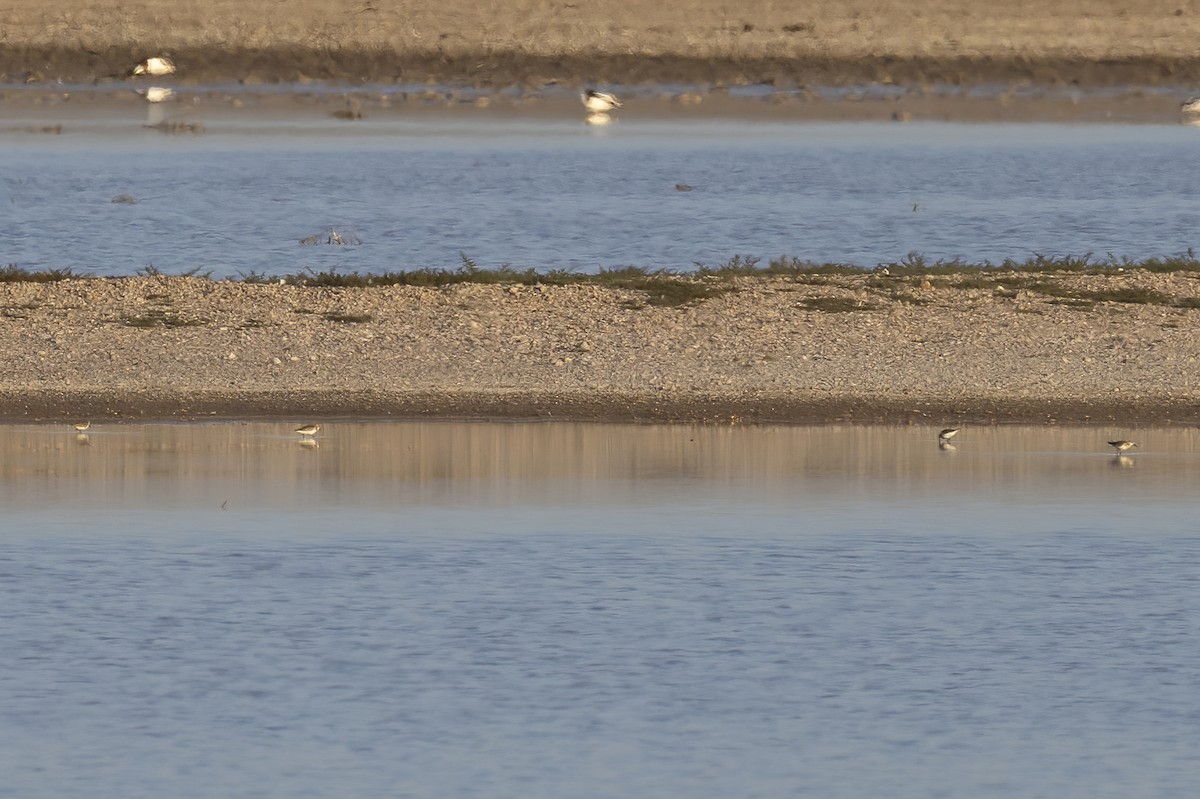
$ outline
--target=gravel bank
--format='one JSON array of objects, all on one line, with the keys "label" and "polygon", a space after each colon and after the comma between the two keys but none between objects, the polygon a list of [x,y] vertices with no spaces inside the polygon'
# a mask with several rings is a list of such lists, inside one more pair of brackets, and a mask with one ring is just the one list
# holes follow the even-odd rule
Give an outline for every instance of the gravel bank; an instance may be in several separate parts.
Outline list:
[{"label": "gravel bank", "polygon": [[1195,334],[1200,280],[1191,272],[1159,274],[1132,271],[1120,274],[899,277],[863,276],[708,279],[717,296],[680,306],[654,306],[645,292],[589,285],[543,286],[462,284],[440,288],[402,286],[345,288],[245,284],[192,278],[145,277],[0,284],[0,417],[11,419],[391,416],[585,419],[625,421],[1087,422],[1188,423],[1200,421],[1200,339]]}]

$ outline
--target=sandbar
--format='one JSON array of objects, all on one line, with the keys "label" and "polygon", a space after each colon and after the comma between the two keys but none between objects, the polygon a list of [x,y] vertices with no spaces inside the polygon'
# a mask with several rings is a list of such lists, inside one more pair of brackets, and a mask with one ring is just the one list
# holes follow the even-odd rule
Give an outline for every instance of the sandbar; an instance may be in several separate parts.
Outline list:
[{"label": "sandbar", "polygon": [[594,285],[458,284],[436,287],[406,286],[331,287],[248,283],[162,275],[0,284],[0,418],[11,420],[272,418],[463,418],[739,423],[769,422],[1194,424],[1200,421],[1200,341],[1194,334],[1200,285],[1195,272],[1105,271],[1097,274],[888,276],[883,274],[677,279],[708,284],[708,296],[671,306],[642,290]]}]

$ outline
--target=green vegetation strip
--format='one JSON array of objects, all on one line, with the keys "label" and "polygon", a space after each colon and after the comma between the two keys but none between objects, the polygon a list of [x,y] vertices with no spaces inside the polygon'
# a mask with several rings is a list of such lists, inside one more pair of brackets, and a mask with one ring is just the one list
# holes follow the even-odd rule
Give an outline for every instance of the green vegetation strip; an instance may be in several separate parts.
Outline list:
[{"label": "green vegetation strip", "polygon": [[[917,254],[870,269],[839,263],[819,264],[787,256],[762,264],[759,259],[737,256],[715,267],[700,263],[686,273],[630,267],[582,273],[559,269],[482,268],[464,254],[459,269],[419,269],[376,273],[313,271],[274,276],[253,272],[240,275],[240,282],[251,284],[286,284],[319,287],[368,287],[393,286],[442,287],[459,284],[550,285],[587,285],[640,292],[642,298],[631,305],[683,306],[737,290],[736,278],[783,277],[804,285],[821,285],[836,277],[868,277],[866,286],[894,300],[921,303],[909,290],[921,287],[1026,291],[1054,298],[1065,304],[1087,307],[1104,302],[1167,305],[1188,308],[1200,308],[1200,297],[1175,300],[1159,292],[1138,287],[1093,288],[1067,285],[1049,278],[1067,276],[1114,276],[1136,271],[1159,273],[1196,273],[1200,278],[1200,261],[1190,249],[1182,255],[1138,260],[1084,256],[1055,258],[1039,256],[1022,261],[972,263],[960,260],[929,261]],[[33,271],[10,265],[0,268],[0,282],[26,282],[43,283],[90,277],[69,268]],[[816,311],[841,312],[872,309],[872,305],[839,299],[812,299],[804,302]],[[151,313],[150,318],[133,321],[138,324],[172,324],[170,320]],[[210,279],[210,273],[191,269],[182,276]],[[157,277],[168,276],[150,266],[138,274]],[[352,323],[370,320],[348,316],[333,320]]]}]

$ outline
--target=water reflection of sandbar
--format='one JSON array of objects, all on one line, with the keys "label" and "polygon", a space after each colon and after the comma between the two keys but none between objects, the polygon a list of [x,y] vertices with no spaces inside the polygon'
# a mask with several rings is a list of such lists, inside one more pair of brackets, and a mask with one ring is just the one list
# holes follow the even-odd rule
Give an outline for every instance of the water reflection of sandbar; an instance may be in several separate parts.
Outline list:
[{"label": "water reflection of sandbar", "polygon": [[895,497],[902,503],[998,490],[1017,491],[1034,503],[1066,490],[1104,496],[1113,488],[1103,478],[1116,466],[1136,479],[1141,491],[1189,491],[1200,477],[1200,431],[1170,429],[1155,434],[1155,452],[1129,471],[1131,457],[1095,458],[1104,438],[1091,428],[972,427],[969,449],[959,451],[930,445],[938,428],[905,427],[546,424],[324,422],[320,441],[307,437],[281,448],[279,423],[121,425],[106,431],[102,448],[62,447],[51,426],[11,426],[0,440],[0,482],[12,504],[114,506],[209,503],[214,493],[237,500],[232,504],[287,507],[321,501],[371,505],[528,503],[553,505],[662,502],[675,493],[703,486],[706,493],[769,497],[791,503],[804,496],[821,503],[839,496]]}]

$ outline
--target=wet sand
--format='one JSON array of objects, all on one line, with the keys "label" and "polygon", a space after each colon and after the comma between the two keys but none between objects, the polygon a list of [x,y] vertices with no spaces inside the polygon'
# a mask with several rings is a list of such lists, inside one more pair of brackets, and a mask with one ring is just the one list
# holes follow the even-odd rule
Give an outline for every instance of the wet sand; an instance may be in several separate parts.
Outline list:
[{"label": "wet sand", "polygon": [[[624,106],[615,121],[626,119],[719,119],[740,121],[942,122],[1195,124],[1197,118],[1181,116],[1180,103],[1192,95],[1186,87],[1132,88],[1082,94],[1065,87],[1038,86],[965,90],[949,87],[873,88],[816,90],[763,88],[744,92],[709,87],[701,90],[657,86],[622,91]],[[218,133],[234,131],[278,136],[318,122],[326,135],[331,118],[344,121],[343,133],[350,137],[377,123],[427,117],[474,120],[509,119],[581,120],[581,107],[575,90],[557,86],[525,91],[431,87],[418,91],[360,88],[345,91],[296,87],[286,91],[267,91],[257,86],[218,88],[175,86],[173,101],[154,107],[179,128],[163,127],[164,133]],[[80,88],[42,87],[0,88],[0,134],[111,134],[113,127],[145,116],[145,100],[123,84]]]},{"label": "wet sand", "polygon": [[768,422],[1057,423],[1192,424],[1200,422],[1200,343],[1193,334],[1200,283],[1192,272],[1153,274],[1134,272],[1100,275],[895,277],[878,275],[707,280],[716,296],[683,306],[658,306],[646,292],[595,286],[458,285],[440,288],[403,287],[331,288],[218,282],[192,278],[145,277],[0,284],[0,417],[12,420],[391,417],[481,418],[736,423]]}]

